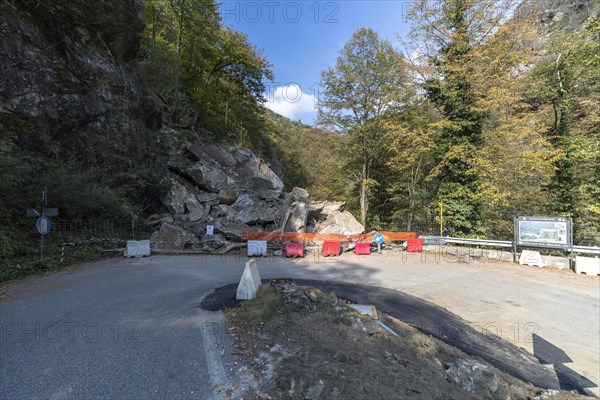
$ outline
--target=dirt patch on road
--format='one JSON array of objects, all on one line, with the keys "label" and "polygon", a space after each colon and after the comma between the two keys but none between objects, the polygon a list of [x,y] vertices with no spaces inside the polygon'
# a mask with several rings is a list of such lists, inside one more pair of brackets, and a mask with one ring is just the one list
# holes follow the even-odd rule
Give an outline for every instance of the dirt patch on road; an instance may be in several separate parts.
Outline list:
[{"label": "dirt patch on road", "polygon": [[259,386],[243,397],[250,399],[461,399],[584,399],[587,398],[570,392],[542,390],[502,372],[480,359],[469,356],[463,352],[384,314],[379,313],[379,320],[399,335],[394,336],[372,318],[353,310],[346,301],[312,287],[300,286],[289,280],[274,280],[261,287],[257,299],[245,302],[239,307],[225,310],[229,320],[229,332],[233,335],[238,352],[251,367]]}]

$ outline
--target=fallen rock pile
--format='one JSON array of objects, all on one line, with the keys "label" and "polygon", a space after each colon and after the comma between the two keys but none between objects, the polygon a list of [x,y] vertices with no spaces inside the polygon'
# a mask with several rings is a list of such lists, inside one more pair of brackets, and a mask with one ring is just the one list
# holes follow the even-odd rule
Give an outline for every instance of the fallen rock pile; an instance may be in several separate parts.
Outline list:
[{"label": "fallen rock pile", "polygon": [[[289,193],[284,192],[284,183],[263,160],[254,155],[249,149],[235,146],[224,147],[213,144],[203,143],[188,146],[172,156],[168,166],[172,174],[169,182],[169,188],[163,200],[165,212],[150,216],[146,222],[156,229],[151,238],[152,247],[157,250],[192,250],[214,252],[230,248],[232,243],[239,243],[246,230],[296,232],[314,232],[355,234],[364,232],[364,227],[348,212],[344,210],[345,202],[312,201],[308,192],[304,189],[296,187]],[[206,232],[211,225],[213,229],[213,235]]]}]

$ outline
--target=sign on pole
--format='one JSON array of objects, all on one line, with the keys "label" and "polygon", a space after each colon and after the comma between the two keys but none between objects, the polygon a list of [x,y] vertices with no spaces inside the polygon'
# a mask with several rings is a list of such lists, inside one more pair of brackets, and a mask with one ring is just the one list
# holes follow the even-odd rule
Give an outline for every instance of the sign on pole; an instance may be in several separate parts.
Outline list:
[{"label": "sign on pole", "polygon": [[45,208],[44,211],[44,215],[48,216],[49,217],[55,217],[59,216],[59,212],[57,208]]},{"label": "sign on pole", "polygon": [[38,218],[36,223],[36,227],[41,236],[40,243],[40,262],[43,262],[44,258],[44,239],[46,235],[50,232],[51,228],[51,221],[47,216],[43,215]]},{"label": "sign on pole", "polygon": [[385,240],[385,237],[380,233],[376,233],[373,240],[377,244],[378,248],[378,253],[381,254],[381,244],[383,244]]},{"label": "sign on pole", "polygon": [[524,247],[528,246],[532,247],[569,250],[572,246],[572,239],[571,220],[566,218],[554,217],[519,217],[515,219],[515,245]]},{"label": "sign on pole", "polygon": [[52,225],[50,219],[46,216],[44,215],[39,217],[36,223],[36,227],[39,233],[43,236],[47,235],[50,231]]},{"label": "sign on pole", "polygon": [[44,256],[44,237],[49,234],[52,226],[49,216],[55,217],[59,216],[59,210],[56,208],[47,208],[47,203],[48,192],[46,187],[42,192],[42,205],[38,208],[26,209],[26,217],[31,218],[37,218],[36,227],[41,236],[40,243],[40,262],[43,262]]},{"label": "sign on pole", "polygon": [[36,209],[27,209],[26,212],[26,217],[31,218],[36,218],[41,216],[42,214],[40,210]]}]

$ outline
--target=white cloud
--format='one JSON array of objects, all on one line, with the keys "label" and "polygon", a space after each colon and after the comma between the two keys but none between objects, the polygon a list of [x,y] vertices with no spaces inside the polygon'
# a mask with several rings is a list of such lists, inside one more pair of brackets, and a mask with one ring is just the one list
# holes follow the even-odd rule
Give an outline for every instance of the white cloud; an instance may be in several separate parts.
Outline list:
[{"label": "white cloud", "polygon": [[267,102],[265,104],[266,107],[274,112],[296,121],[302,117],[314,117],[316,110],[316,99],[314,95],[303,92],[299,85],[295,84],[289,84],[284,86],[280,86],[266,95]]}]

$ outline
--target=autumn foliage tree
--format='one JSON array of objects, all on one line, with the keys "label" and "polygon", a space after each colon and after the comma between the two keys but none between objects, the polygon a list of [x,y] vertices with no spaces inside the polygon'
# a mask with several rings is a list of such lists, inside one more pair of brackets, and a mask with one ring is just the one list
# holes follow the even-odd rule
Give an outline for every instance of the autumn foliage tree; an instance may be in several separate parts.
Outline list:
[{"label": "autumn foliage tree", "polygon": [[360,217],[363,227],[367,225],[370,193],[380,184],[373,178],[373,168],[375,163],[380,162],[389,142],[388,131],[380,120],[383,114],[398,106],[401,102],[404,95],[403,89],[405,81],[405,65],[401,56],[388,41],[380,39],[377,33],[369,28],[360,28],[341,49],[334,67],[322,72],[323,95],[319,102],[318,122],[322,126],[348,136],[348,159],[359,188]]},{"label": "autumn foliage tree", "polygon": [[547,138],[557,153],[553,163],[553,170],[546,185],[544,194],[546,209],[551,212],[573,218],[575,222],[575,234],[578,241],[583,242],[594,243],[600,240],[600,30],[600,19],[596,17],[588,20],[583,29],[570,32],[556,32],[545,45],[546,55],[536,67],[532,74],[532,84],[529,93],[532,104],[539,108],[545,122],[544,129]]}]

